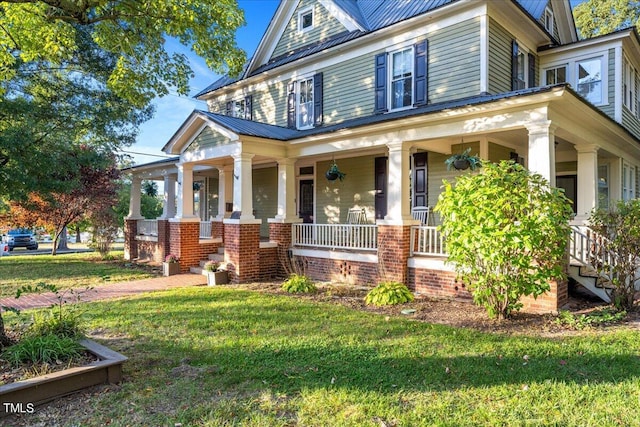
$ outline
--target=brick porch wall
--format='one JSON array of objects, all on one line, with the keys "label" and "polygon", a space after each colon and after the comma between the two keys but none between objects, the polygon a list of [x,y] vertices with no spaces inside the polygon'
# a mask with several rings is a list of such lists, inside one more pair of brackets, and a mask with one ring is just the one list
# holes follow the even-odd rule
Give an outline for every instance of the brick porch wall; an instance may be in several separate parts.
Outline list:
[{"label": "brick porch wall", "polygon": [[419,268],[409,268],[407,285],[411,291],[433,298],[459,298],[472,301],[472,296],[463,283],[456,282],[456,273],[448,271]]},{"label": "brick porch wall", "polygon": [[229,279],[231,283],[247,283],[259,280],[261,276],[260,267],[260,224],[248,224],[226,223],[224,227],[225,262],[229,273]]},{"label": "brick porch wall", "polygon": [[141,260],[150,261],[158,263],[163,262],[165,257],[164,252],[164,246],[160,242],[152,241],[145,241],[137,240],[137,247],[138,259]]},{"label": "brick porch wall", "polygon": [[133,219],[124,219],[124,235],[125,239],[124,250],[124,260],[132,260],[138,257],[137,242],[135,238],[137,234],[137,220]]},{"label": "brick porch wall", "polygon": [[295,258],[301,262],[303,271],[302,272],[313,280],[320,281],[334,281],[356,285],[375,285],[378,281],[378,264],[358,261],[351,261],[302,256],[295,256]]},{"label": "brick porch wall", "polygon": [[410,244],[411,226],[379,225],[378,226],[378,258],[380,266],[380,274],[379,276],[381,281],[396,281],[402,283],[407,283],[407,263],[409,256]]},{"label": "brick porch wall", "polygon": [[202,258],[200,251],[199,238],[199,222],[169,222],[170,238],[170,244],[171,252],[180,257],[180,269],[181,273],[185,273],[189,271],[189,266],[197,266]]},{"label": "brick porch wall", "polygon": [[170,240],[170,228],[168,220],[157,220],[158,236],[158,245],[160,248],[160,257],[159,262],[163,262],[167,255],[171,253]]},{"label": "brick porch wall", "polygon": [[213,220],[212,223],[212,237],[215,238],[224,238],[224,223],[220,220]]},{"label": "brick porch wall", "polygon": [[536,299],[530,296],[522,298],[523,307],[521,311],[531,313],[543,314],[550,313],[557,313],[564,305],[568,303],[568,280],[558,282],[554,281],[550,282],[550,291],[540,296]]},{"label": "brick porch wall", "polygon": [[292,238],[292,223],[270,222],[269,225],[269,240],[278,244],[276,251],[277,258],[275,265],[275,276],[282,277],[288,276],[284,266],[288,266],[290,263],[288,252],[291,246]]},{"label": "brick porch wall", "polygon": [[259,280],[264,281],[268,281],[284,277],[278,255],[278,250],[277,246],[272,248],[260,248],[259,253],[260,273]]}]

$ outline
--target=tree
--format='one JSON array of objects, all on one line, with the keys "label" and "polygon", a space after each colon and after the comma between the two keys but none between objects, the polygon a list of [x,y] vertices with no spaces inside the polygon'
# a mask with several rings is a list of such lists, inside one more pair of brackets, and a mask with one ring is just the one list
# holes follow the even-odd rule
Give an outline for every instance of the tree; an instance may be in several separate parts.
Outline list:
[{"label": "tree", "polygon": [[119,171],[112,155],[106,153],[94,151],[87,147],[83,147],[74,153],[74,162],[77,166],[77,175],[68,177],[72,183],[69,191],[43,194],[33,191],[26,200],[14,203],[12,210],[17,223],[27,223],[50,226],[55,230],[54,234],[52,254],[56,254],[58,240],[68,224],[114,205],[117,199],[117,184],[119,176]]},{"label": "tree", "polygon": [[638,250],[640,246],[640,199],[626,201],[620,200],[611,210],[599,209],[592,212],[589,219],[590,227],[597,233],[606,239],[606,246],[602,248],[615,254],[611,263],[606,262],[612,258],[606,257],[600,258],[607,264],[601,265],[599,273],[614,286],[612,293],[612,301],[617,308],[628,310],[633,307],[636,284],[640,281]]},{"label": "tree", "polygon": [[80,52],[76,34],[84,28],[99,50],[116,56],[116,63],[108,79],[109,88],[138,107],[146,105],[155,97],[168,94],[171,88],[176,88],[179,94],[187,94],[189,79],[193,74],[186,56],[167,52],[165,48],[166,38],[173,37],[192,48],[213,70],[234,75],[240,72],[247,57],[235,42],[235,30],[245,24],[243,11],[239,9],[236,0],[102,0],[80,1],[38,0],[0,0],[0,79],[10,80],[15,77],[14,66],[17,62],[60,65],[70,62]]},{"label": "tree", "polygon": [[588,0],[574,7],[574,15],[577,29],[582,38],[588,38],[600,35],[607,34],[620,29],[638,25],[640,17],[640,2],[627,0]]},{"label": "tree", "polygon": [[[149,195],[146,190],[150,185],[155,183],[151,181],[143,181],[142,185],[141,202],[141,215],[145,218],[157,218],[163,213],[163,202],[156,196]],[[124,228],[124,218],[129,214],[129,208],[131,189],[131,183],[129,179],[124,178],[119,185],[118,196],[118,200],[114,209],[119,227]],[[157,184],[154,189],[157,195]]]},{"label": "tree", "polygon": [[498,164],[484,162],[481,172],[477,174],[465,174],[458,177],[454,185],[446,181],[435,210],[441,214],[442,222],[441,229],[445,237],[449,261],[453,263],[459,278],[468,286],[476,303],[484,305],[490,316],[501,319],[509,317],[513,311],[521,308],[520,297],[528,295],[538,296],[549,290],[549,281],[563,277],[563,267],[569,233],[568,223],[572,210],[569,201],[558,188],[550,188],[547,181],[539,175],[530,173],[520,165],[510,161],[503,161]]}]

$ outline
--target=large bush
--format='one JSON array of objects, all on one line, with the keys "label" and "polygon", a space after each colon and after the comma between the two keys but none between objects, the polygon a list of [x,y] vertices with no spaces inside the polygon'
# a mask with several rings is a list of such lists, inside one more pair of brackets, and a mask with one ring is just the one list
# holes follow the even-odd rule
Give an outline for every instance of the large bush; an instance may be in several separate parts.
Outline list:
[{"label": "large bush", "polygon": [[612,293],[612,301],[617,308],[629,309],[633,306],[636,283],[640,280],[638,249],[640,245],[640,199],[626,201],[619,201],[612,210],[601,209],[592,212],[589,220],[591,228],[596,232],[607,239],[606,249],[610,250],[616,254],[611,264],[600,266],[601,274],[607,278],[614,287]]},{"label": "large bush", "polygon": [[459,277],[469,288],[476,303],[483,305],[491,317],[508,318],[512,312],[521,308],[520,297],[527,295],[538,296],[549,290],[549,280],[562,279],[569,229],[568,223],[572,210],[569,201],[559,189],[551,188],[546,180],[538,174],[532,174],[521,166],[510,161],[503,161],[498,164],[484,163],[481,172],[477,174],[465,174],[458,177],[454,185],[444,180],[444,190],[435,209],[442,217],[441,231],[445,234],[447,251]]}]

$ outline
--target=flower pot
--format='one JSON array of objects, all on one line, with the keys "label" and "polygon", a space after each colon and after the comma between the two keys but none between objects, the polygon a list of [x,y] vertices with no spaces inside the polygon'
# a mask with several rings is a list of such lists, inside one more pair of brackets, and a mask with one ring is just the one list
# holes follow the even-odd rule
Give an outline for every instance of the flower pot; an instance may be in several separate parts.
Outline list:
[{"label": "flower pot", "polygon": [[335,181],[339,177],[338,173],[330,171],[327,171],[325,175],[328,181]]},{"label": "flower pot", "polygon": [[216,271],[214,272],[208,272],[207,277],[207,282],[208,286],[214,286],[228,283],[228,272],[226,271]]},{"label": "flower pot", "polygon": [[453,164],[455,169],[460,170],[465,170],[469,168],[470,167],[470,163],[468,159],[456,159]]},{"label": "flower pot", "polygon": [[178,263],[173,263],[163,262],[163,274],[164,276],[168,276],[175,275],[180,273],[180,264]]}]

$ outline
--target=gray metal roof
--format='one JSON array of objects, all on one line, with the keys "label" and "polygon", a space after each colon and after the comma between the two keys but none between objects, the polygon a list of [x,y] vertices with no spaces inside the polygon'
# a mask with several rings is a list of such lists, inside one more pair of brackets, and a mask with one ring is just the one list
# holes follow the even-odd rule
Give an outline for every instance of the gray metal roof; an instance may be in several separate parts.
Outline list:
[{"label": "gray metal roof", "polygon": [[[358,30],[339,34],[329,39],[307,46],[273,59],[266,64],[262,65],[250,73],[249,77],[278,67],[359,37],[368,33],[434,10],[459,0],[334,0],[336,5],[342,9],[363,27],[365,31]],[[519,6],[536,20],[540,18],[547,4],[545,0],[511,0]],[[241,77],[235,78],[226,76],[219,79],[195,95],[196,98],[239,81]],[[244,64],[246,68],[251,60]]]},{"label": "gray metal roof", "polygon": [[259,137],[278,140],[284,140],[293,139],[300,136],[300,131],[279,126],[272,125],[248,120],[219,114],[209,112],[200,110],[196,110],[196,112],[204,115],[225,128],[237,134],[241,135]]}]

